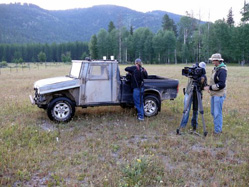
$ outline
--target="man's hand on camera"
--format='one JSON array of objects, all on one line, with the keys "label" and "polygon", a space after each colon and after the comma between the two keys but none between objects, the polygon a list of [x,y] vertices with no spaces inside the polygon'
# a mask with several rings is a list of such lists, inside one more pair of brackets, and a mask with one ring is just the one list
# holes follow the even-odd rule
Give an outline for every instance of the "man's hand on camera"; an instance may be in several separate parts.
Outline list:
[{"label": "man's hand on camera", "polygon": [[205,86],[204,89],[205,90],[209,92],[209,86]]}]

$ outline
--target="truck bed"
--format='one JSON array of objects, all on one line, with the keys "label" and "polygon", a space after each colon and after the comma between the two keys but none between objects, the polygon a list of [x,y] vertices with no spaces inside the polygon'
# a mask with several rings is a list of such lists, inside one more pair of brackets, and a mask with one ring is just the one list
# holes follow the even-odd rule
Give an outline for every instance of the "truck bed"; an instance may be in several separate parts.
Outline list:
[{"label": "truck bed", "polygon": [[157,90],[160,94],[161,96],[161,100],[171,99],[175,99],[177,97],[179,81],[178,80],[162,77],[155,75],[150,75],[147,77],[149,78],[144,80],[144,84],[145,90],[149,89],[153,89]]},{"label": "truck bed", "polygon": [[[177,96],[178,91],[178,87],[179,81],[174,79],[167,78],[155,75],[149,75],[147,79],[144,79],[145,95],[149,92],[153,92],[157,93],[160,97],[161,102],[163,100],[170,99],[172,100],[176,98]],[[122,90],[121,99],[121,103],[131,103],[133,102],[132,91],[130,84],[125,81],[126,80],[121,80],[122,84],[121,83]]]}]

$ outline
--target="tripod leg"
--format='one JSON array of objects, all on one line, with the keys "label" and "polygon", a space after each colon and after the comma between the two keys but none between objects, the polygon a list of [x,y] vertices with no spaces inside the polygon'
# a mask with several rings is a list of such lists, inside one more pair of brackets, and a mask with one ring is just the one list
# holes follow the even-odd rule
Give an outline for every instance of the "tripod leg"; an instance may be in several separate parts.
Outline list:
[{"label": "tripod leg", "polygon": [[[192,99],[193,95],[193,91],[192,90],[188,96],[188,98],[184,107],[183,113],[181,121],[182,121],[186,113],[189,108],[190,102]],[[180,133],[181,125],[181,123],[176,131],[177,135],[181,134]]]},{"label": "tripod leg", "polygon": [[203,126],[204,136],[207,136],[208,131],[207,133],[206,128],[206,127],[204,119],[204,112],[201,96],[201,94],[198,90],[197,92],[198,106],[199,112],[200,112],[202,116],[202,120]]}]

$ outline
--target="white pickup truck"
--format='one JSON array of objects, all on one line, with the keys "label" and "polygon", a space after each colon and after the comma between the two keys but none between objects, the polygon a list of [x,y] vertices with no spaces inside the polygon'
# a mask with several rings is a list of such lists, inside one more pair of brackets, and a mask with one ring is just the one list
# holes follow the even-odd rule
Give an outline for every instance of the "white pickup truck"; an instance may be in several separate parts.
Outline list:
[{"label": "white pickup truck", "polygon": [[[34,97],[30,95],[31,102],[39,107],[47,110],[47,114],[50,119],[57,122],[67,122],[71,120],[75,112],[75,107],[81,107],[86,108],[90,106],[96,106],[119,105],[122,107],[133,107],[132,89],[129,82],[127,81],[125,76],[120,76],[119,66],[117,61],[108,61],[100,60],[96,61],[78,60],[73,60],[71,70],[68,76],[51,78],[40,80],[34,83],[34,87],[35,93]],[[168,99],[174,100],[177,97],[179,80],[165,78],[154,75],[150,75],[144,81],[145,90],[144,95],[144,104],[145,116],[149,117],[156,115],[161,108],[161,101]]]}]

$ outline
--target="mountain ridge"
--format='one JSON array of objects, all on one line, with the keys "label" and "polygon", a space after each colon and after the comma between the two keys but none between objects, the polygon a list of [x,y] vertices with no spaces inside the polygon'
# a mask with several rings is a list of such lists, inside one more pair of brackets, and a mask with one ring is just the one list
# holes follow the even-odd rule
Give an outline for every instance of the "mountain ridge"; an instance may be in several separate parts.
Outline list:
[{"label": "mountain ridge", "polygon": [[109,22],[113,21],[116,27],[119,25],[124,26],[128,28],[132,25],[136,29],[140,27],[147,27],[154,32],[156,32],[161,29],[162,17],[166,14],[177,23],[180,20],[181,16],[173,13],[157,10],[144,13],[133,10],[128,8],[115,5],[99,5],[88,8],[82,8],[63,10],[49,10],[43,9],[36,5],[24,3],[25,4],[16,3],[14,4],[0,4],[0,43],[49,43],[58,42],[56,43],[79,41],[89,41],[90,37],[98,32],[102,28],[107,29]]}]

